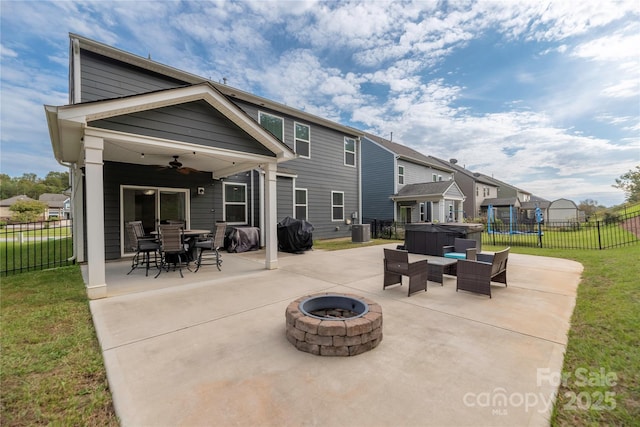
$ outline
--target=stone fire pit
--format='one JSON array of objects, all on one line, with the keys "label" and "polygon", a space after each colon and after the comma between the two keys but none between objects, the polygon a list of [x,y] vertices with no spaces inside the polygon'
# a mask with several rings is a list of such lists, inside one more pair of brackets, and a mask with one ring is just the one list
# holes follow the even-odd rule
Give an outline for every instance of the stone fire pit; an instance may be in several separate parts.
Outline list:
[{"label": "stone fire pit", "polygon": [[353,356],[370,350],[376,347],[382,339],[382,310],[380,305],[368,299],[351,294],[322,293],[299,298],[289,304],[285,312],[286,320],[286,337],[298,350],[322,356]]}]

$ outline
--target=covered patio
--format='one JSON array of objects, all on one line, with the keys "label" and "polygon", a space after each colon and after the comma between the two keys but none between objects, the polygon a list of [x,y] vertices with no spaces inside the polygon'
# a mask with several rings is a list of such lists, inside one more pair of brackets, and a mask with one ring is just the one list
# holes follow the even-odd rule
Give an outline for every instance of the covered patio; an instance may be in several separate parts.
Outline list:
[{"label": "covered patio", "polygon": [[[127,263],[107,263],[108,281],[124,283],[111,297],[89,303],[103,353],[116,410],[123,425],[334,425],[347,423],[358,425],[516,425],[547,426],[558,385],[551,378],[560,373],[582,265],[568,260],[512,254],[509,260],[509,286],[495,285],[493,298],[455,290],[455,278],[446,275],[443,286],[429,281],[428,291],[406,297],[406,285],[382,289],[383,247],[396,247],[392,244],[329,252],[314,250],[301,255],[281,254],[278,270],[264,270],[264,252],[225,254],[221,273],[213,265],[179,279],[178,273],[163,274],[156,280],[139,271],[126,278]],[[380,304],[384,315],[383,340],[374,350],[352,357],[322,357],[299,351],[285,338],[285,309],[295,298],[321,292],[358,294]]]}]

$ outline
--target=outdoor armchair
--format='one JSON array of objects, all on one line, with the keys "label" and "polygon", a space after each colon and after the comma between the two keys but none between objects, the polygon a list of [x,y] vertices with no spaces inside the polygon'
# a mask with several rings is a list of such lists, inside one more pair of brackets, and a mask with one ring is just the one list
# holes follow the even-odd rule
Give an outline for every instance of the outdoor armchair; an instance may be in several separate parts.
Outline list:
[{"label": "outdoor armchair", "polygon": [[460,259],[468,259],[475,260],[477,252],[477,244],[476,240],[471,239],[455,238],[454,245],[450,246],[443,246],[443,256],[447,258]]},{"label": "outdoor armchair", "polygon": [[472,260],[460,259],[457,263],[457,284],[456,291],[463,290],[488,295],[491,299],[491,281],[503,283],[507,286],[507,266],[508,256],[510,248],[509,247],[501,251],[495,252],[495,254],[477,254],[477,260]]},{"label": "outdoor armchair", "polygon": [[384,280],[383,289],[392,285],[398,284],[402,285],[402,275],[409,276],[409,283],[408,296],[420,290],[427,291],[428,269],[428,262],[426,259],[412,262],[409,262],[408,256],[408,252],[404,250],[390,249],[384,248]]}]

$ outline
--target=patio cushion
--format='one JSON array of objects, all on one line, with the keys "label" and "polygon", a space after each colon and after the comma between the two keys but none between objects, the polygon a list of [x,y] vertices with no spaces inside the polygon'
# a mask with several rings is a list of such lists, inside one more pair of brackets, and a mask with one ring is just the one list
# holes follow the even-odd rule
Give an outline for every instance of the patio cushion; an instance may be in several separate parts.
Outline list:
[{"label": "patio cushion", "polygon": [[462,259],[466,259],[466,253],[452,252],[447,252],[449,253],[445,253],[444,256],[445,258]]}]

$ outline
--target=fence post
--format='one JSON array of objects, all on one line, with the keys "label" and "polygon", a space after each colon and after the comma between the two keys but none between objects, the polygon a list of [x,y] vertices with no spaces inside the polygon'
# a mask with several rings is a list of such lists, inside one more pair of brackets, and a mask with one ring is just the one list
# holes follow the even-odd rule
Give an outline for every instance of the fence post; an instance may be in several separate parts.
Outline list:
[{"label": "fence post", "polygon": [[597,226],[598,242],[599,249],[602,250],[601,233],[600,224],[600,220],[596,221]]}]

